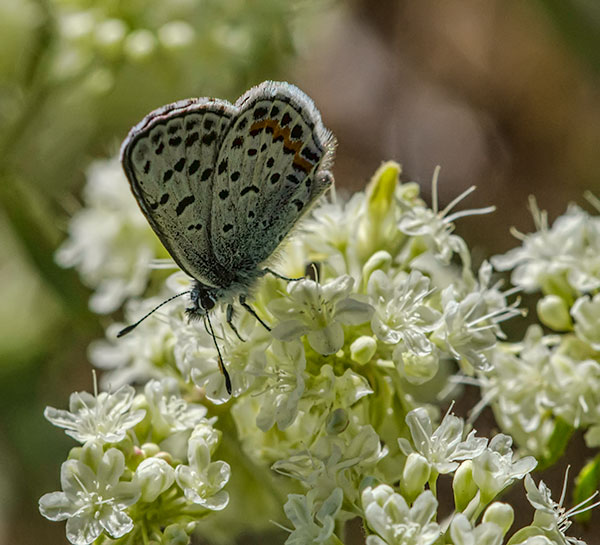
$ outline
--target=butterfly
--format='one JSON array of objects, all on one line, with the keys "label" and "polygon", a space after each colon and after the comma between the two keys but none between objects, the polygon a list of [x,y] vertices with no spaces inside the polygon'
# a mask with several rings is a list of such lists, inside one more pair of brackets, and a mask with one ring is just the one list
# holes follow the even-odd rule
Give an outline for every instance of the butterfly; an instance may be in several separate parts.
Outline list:
[{"label": "butterfly", "polygon": [[[208,314],[218,304],[227,303],[227,321],[239,338],[232,320],[235,299],[268,329],[246,300],[254,284],[267,273],[284,278],[267,267],[269,259],[300,219],[333,183],[332,167],[336,142],[335,137],[324,126],[319,112],[310,98],[295,86],[284,82],[266,81],[250,89],[233,104],[216,98],[198,98],[179,101],[162,107],[150,113],[130,131],[121,148],[121,162],[133,193],[145,217],[177,265],[194,280],[192,289],[174,297],[189,293],[192,305],[187,310],[188,316],[208,320],[208,328],[218,352],[219,367],[224,376],[227,390],[231,395],[231,380],[223,363]],[[126,335],[148,315],[122,330],[118,336]]]}]

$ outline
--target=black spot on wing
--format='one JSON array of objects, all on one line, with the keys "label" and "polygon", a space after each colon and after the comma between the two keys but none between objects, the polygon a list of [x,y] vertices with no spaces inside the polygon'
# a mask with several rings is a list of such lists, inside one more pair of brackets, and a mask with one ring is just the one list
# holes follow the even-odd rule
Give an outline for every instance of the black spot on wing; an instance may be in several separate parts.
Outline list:
[{"label": "black spot on wing", "polygon": [[270,179],[271,183],[275,184],[276,183],[278,182],[281,176],[280,173],[275,173],[271,175]]},{"label": "black spot on wing", "polygon": [[171,168],[163,173],[163,182],[167,182],[172,178],[173,174],[173,170]]},{"label": "black spot on wing", "polygon": [[260,190],[256,185],[252,185],[244,187],[241,191],[239,195],[243,196],[252,191],[253,192],[257,194],[261,191]]},{"label": "black spot on wing", "polygon": [[200,179],[202,181],[207,181],[210,177],[212,174],[212,168],[206,168],[202,173]]},{"label": "black spot on wing", "polygon": [[319,158],[319,155],[315,152],[311,151],[306,145],[301,151],[301,155],[313,163],[317,162]]},{"label": "black spot on wing", "polygon": [[227,233],[229,231],[234,228],[232,224],[225,224],[223,227],[223,232]]},{"label": "black spot on wing", "polygon": [[240,177],[240,172],[238,171],[236,171],[232,173],[230,177],[233,182],[237,181]]},{"label": "black spot on wing", "polygon": [[265,107],[259,107],[254,110],[253,114],[253,118],[256,120],[261,119],[265,117],[268,111],[269,110]]},{"label": "black spot on wing", "polygon": [[163,205],[167,203],[169,199],[170,195],[168,193],[164,193],[161,197],[160,202],[161,205]]},{"label": "black spot on wing", "polygon": [[175,211],[176,211],[177,216],[180,216],[184,211],[187,207],[195,202],[195,198],[193,195],[189,195],[185,197],[178,203],[178,204]]},{"label": "black spot on wing", "polygon": [[233,150],[234,149],[242,147],[242,146],[244,142],[244,138],[241,136],[237,136],[233,141],[231,146]]},{"label": "black spot on wing", "polygon": [[203,144],[209,145],[213,143],[216,139],[218,134],[214,131],[211,132],[206,134],[202,137],[202,140]]},{"label": "black spot on wing", "polygon": [[266,161],[266,165],[269,169],[270,168],[274,165],[274,159],[275,158],[271,157]]},{"label": "black spot on wing", "polygon": [[247,152],[248,156],[255,156],[257,153],[257,149],[255,148],[249,148]]},{"label": "black spot on wing", "polygon": [[301,200],[297,199],[296,199],[291,202],[297,207],[298,212],[300,212],[304,206],[304,204]]},{"label": "black spot on wing", "polygon": [[188,147],[192,146],[193,144],[199,140],[199,134],[198,132],[194,132],[189,134],[186,138],[185,142],[185,146]]},{"label": "black spot on wing", "polygon": [[228,164],[228,159],[226,158],[224,158],[221,162],[218,167],[218,174],[222,174],[226,169]]},{"label": "black spot on wing", "polygon": [[287,112],[286,111],[282,117],[281,122],[282,127],[283,126],[287,126],[290,123],[292,119],[289,113]]},{"label": "black spot on wing", "polygon": [[225,200],[229,195],[229,191],[225,189],[219,192],[219,197],[222,199],[220,200]]},{"label": "black spot on wing", "polygon": [[182,172],[183,169],[186,161],[184,157],[180,158],[174,166],[174,169],[179,172]]},{"label": "black spot on wing", "polygon": [[183,139],[179,136],[175,136],[175,137],[170,138],[168,142],[170,146],[175,147],[179,146],[181,144],[182,140]]},{"label": "black spot on wing", "polygon": [[291,133],[292,138],[296,139],[300,139],[302,137],[303,131],[300,125],[296,124],[291,131],[290,135]]},{"label": "black spot on wing", "polygon": [[200,161],[196,159],[196,160],[193,161],[188,168],[188,175],[193,175],[198,170],[200,165]]},{"label": "black spot on wing", "polygon": [[161,142],[160,143],[156,149],[155,150],[155,154],[158,155],[162,154],[162,153],[164,149],[164,144],[165,143]]}]

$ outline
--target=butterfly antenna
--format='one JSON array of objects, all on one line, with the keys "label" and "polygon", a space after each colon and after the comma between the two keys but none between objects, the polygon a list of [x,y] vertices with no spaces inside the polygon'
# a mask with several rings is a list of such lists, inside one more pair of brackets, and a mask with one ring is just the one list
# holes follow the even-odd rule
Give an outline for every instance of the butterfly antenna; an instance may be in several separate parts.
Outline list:
[{"label": "butterfly antenna", "polygon": [[129,333],[134,329],[142,322],[152,314],[164,305],[168,303],[174,299],[179,297],[183,295],[191,293],[191,290],[188,290],[175,295],[169,298],[161,303],[150,311],[135,323],[128,326],[118,332],[117,337],[119,338]]},{"label": "butterfly antenna", "polygon": [[208,321],[208,325],[209,333],[213,340],[216,349],[218,354],[218,364],[220,372],[223,374],[225,381],[226,389],[229,395],[233,394],[232,393],[232,388],[230,376],[224,364],[221,354],[214,332],[208,313],[205,317],[205,328]]}]

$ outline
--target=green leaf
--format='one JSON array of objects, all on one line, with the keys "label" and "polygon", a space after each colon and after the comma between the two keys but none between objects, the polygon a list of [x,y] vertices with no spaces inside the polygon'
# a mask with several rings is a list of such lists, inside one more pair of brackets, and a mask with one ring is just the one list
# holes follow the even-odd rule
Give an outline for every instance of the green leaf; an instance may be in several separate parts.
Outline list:
[{"label": "green leaf", "polygon": [[[577,505],[592,497],[596,492],[600,483],[600,454],[582,468],[575,480],[576,486],[574,492],[574,504]],[[576,516],[577,522],[588,522],[591,516],[591,511],[584,511]]]},{"label": "green leaf", "polygon": [[544,453],[544,457],[539,460],[538,470],[542,470],[555,464],[564,452],[575,429],[569,424],[560,418],[556,418],[554,430],[549,440]]}]

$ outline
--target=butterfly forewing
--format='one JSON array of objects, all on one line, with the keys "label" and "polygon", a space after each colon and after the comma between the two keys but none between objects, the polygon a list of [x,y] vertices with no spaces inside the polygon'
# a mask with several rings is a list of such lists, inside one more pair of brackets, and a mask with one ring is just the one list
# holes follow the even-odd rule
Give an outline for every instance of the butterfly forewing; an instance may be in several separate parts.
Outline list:
[{"label": "butterfly forewing", "polygon": [[211,219],[212,241],[216,259],[227,270],[243,269],[250,270],[269,257],[312,203],[332,184],[332,177],[328,170],[332,160],[335,143],[333,136],[324,128],[319,114],[310,99],[295,87],[287,84],[267,82],[252,89],[235,103],[240,110],[233,120],[224,138],[217,158]]},{"label": "butterfly forewing", "polygon": [[215,261],[211,240],[210,225],[215,167],[220,145],[236,110],[230,103],[209,99],[200,99],[175,103],[155,111],[134,127],[122,146],[121,159],[126,173],[141,209],[163,244],[180,267],[191,276],[207,284],[217,286],[221,285],[223,272]]}]

